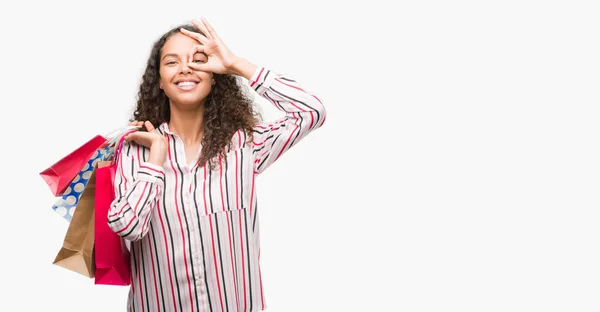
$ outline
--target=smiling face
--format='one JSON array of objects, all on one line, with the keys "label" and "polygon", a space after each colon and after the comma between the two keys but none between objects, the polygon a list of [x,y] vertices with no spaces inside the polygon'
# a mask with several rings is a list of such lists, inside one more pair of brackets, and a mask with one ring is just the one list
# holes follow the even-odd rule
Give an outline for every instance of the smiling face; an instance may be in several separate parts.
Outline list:
[{"label": "smiling face", "polygon": [[200,52],[196,53],[190,61],[188,54],[194,45],[200,44],[197,41],[180,33],[177,33],[168,38],[162,49],[160,57],[160,87],[165,93],[170,100],[171,104],[179,106],[183,108],[194,108],[200,105],[211,91],[213,74],[209,72],[196,71],[187,66],[188,62],[197,62],[202,63],[207,61],[207,56]]}]

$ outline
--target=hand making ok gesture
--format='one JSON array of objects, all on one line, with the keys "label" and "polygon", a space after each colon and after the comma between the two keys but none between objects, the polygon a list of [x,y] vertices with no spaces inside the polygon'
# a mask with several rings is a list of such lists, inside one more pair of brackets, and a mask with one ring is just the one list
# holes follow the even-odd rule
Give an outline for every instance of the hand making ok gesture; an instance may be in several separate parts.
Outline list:
[{"label": "hand making ok gesture", "polygon": [[231,69],[238,57],[232,53],[226,45],[222,41],[215,31],[205,18],[201,18],[200,22],[196,20],[192,21],[193,25],[200,30],[203,34],[187,30],[182,28],[180,32],[198,41],[200,44],[193,47],[189,54],[189,60],[193,60],[194,54],[199,52],[203,53],[208,57],[207,61],[203,63],[191,62],[187,65],[194,70],[205,71],[220,74],[229,74],[233,73]]}]

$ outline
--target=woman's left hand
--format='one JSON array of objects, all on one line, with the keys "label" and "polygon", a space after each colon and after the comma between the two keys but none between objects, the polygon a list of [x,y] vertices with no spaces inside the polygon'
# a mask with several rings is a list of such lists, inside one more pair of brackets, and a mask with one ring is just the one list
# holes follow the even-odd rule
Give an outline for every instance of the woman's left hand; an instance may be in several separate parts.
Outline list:
[{"label": "woman's left hand", "polygon": [[[191,62],[187,65],[194,70],[210,72],[218,74],[228,74],[232,73],[231,69],[237,58],[222,41],[212,27],[205,18],[202,17],[200,22],[196,20],[192,21],[193,25],[204,33],[204,35],[196,32],[192,32],[182,28],[180,32],[198,41],[201,45],[195,45],[190,52],[188,58]],[[197,63],[192,61],[195,53],[202,52],[207,55],[208,59],[205,63]]]}]

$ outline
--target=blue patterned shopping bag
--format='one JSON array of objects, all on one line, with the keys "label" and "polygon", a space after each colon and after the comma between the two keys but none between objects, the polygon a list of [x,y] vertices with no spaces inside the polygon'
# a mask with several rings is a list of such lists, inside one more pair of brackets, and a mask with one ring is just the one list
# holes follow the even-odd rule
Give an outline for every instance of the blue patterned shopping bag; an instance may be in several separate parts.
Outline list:
[{"label": "blue patterned shopping bag", "polygon": [[63,194],[52,207],[53,210],[69,222],[70,222],[78,202],[91,176],[97,162],[108,160],[112,155],[114,147],[110,147],[101,148],[96,151],[82,169],[72,181]]}]

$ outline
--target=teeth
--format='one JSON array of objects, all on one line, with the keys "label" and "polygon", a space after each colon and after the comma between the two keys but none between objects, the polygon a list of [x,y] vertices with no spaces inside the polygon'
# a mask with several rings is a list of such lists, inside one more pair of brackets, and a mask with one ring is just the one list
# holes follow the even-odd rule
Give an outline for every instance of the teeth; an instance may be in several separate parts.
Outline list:
[{"label": "teeth", "polygon": [[189,81],[183,81],[185,82],[180,82],[176,85],[181,86],[189,86],[194,85],[197,83]]}]

